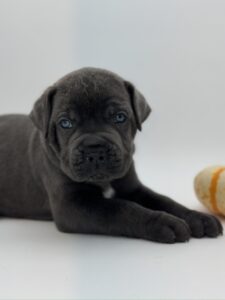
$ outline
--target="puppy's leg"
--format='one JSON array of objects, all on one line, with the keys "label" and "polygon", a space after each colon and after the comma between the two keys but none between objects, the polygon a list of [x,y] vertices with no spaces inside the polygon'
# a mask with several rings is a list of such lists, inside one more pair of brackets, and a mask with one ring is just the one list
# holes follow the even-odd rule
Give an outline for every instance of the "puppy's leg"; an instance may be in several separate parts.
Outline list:
[{"label": "puppy's leg", "polygon": [[118,199],[103,199],[100,188],[91,187],[84,190],[78,190],[72,187],[61,187],[57,188],[50,196],[51,205],[53,213],[53,217],[57,227],[60,231],[74,233],[88,233],[112,235],[125,236],[145,239],[165,243],[183,242],[189,240],[190,236],[190,230],[186,222],[174,216],[161,212],[154,212],[134,202]]},{"label": "puppy's leg", "polygon": [[113,185],[116,190],[119,197],[135,202],[143,206],[152,210],[163,211],[185,220],[190,227],[192,236],[199,238],[206,236],[211,237],[215,237],[222,233],[223,229],[221,224],[218,219],[213,216],[195,211],[187,208],[182,205],[177,203],[168,197],[159,194],[151,190],[140,183],[138,179],[133,164],[131,168],[124,178],[115,181]]},{"label": "puppy's leg", "polygon": [[185,220],[190,227],[192,236],[195,237],[200,238],[204,236],[215,237],[222,233],[223,229],[221,224],[217,218],[211,215],[206,214],[191,210],[163,195],[161,195],[151,190],[144,186],[140,185],[137,189],[131,192],[131,193],[123,196],[127,199],[133,201],[143,206],[152,210],[163,211]]},{"label": "puppy's leg", "polygon": [[180,218],[184,219],[189,225],[191,230],[192,236],[200,238],[204,236],[215,237],[222,233],[223,229],[221,224],[218,219],[213,216],[198,212],[187,208],[177,203],[168,197],[158,194],[151,190],[141,185],[137,190],[130,195],[129,199],[138,203],[145,207],[155,210],[160,211],[164,211]]}]

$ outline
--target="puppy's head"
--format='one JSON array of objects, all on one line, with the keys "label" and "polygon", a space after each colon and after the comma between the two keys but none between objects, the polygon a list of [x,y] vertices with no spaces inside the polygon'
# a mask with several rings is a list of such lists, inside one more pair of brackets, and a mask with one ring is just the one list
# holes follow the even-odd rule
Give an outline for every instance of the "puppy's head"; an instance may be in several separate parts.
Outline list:
[{"label": "puppy's head", "polygon": [[52,86],[48,88],[35,104],[30,116],[35,125],[41,132],[44,137],[47,144],[58,158],[62,171],[68,175],[72,180],[80,182],[99,182],[110,181],[121,177],[126,174],[131,164],[134,151],[134,147],[133,140],[137,129],[141,130],[141,125],[148,116],[151,110],[143,96],[132,84],[124,80],[115,74],[105,70],[90,68],[84,68],[69,74],[58,81]]}]

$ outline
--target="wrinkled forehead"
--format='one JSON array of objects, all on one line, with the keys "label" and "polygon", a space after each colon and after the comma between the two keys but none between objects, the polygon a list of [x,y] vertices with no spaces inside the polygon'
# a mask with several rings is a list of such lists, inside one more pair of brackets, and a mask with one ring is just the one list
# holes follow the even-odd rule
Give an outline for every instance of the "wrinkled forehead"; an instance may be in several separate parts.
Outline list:
[{"label": "wrinkled forehead", "polygon": [[110,105],[115,107],[118,106],[130,108],[130,103],[128,93],[122,80],[113,76],[107,76],[100,74],[95,75],[91,76],[89,73],[89,76],[75,76],[58,83],[57,88],[56,104],[56,109],[65,111],[72,110],[79,111],[79,113],[84,113],[93,112],[97,110],[100,111],[106,107]]}]

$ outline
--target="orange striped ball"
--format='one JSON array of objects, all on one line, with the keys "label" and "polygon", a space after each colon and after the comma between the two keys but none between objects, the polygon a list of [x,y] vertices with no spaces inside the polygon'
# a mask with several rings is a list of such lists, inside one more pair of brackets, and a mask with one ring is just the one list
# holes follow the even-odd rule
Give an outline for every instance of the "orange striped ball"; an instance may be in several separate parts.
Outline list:
[{"label": "orange striped ball", "polygon": [[209,167],[200,172],[195,178],[194,183],[194,188],[198,199],[202,203],[212,212],[218,214],[225,215],[225,166],[212,166],[214,167]]}]

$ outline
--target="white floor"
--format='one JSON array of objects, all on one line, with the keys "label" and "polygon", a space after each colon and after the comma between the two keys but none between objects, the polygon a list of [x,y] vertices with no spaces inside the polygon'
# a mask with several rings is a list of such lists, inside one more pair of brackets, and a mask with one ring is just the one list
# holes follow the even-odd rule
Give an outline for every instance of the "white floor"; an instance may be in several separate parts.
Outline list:
[{"label": "white floor", "polygon": [[[0,251],[0,299],[139,299],[225,299],[225,288],[224,284],[225,270],[225,260],[224,256],[225,242],[225,236],[217,239],[191,239],[189,243],[170,245],[158,244],[146,241],[124,238],[83,235],[71,235],[58,232],[52,222],[45,222],[2,219],[0,223],[0,238],[1,242]],[[170,160],[160,158],[150,161],[151,170],[142,171],[144,167],[144,161],[138,159],[138,168],[145,181],[164,192],[190,207],[205,211],[195,198],[192,188],[192,177],[203,163],[205,159],[192,161],[192,165],[181,157],[176,156]],[[156,165],[161,161],[161,169]],[[172,164],[174,167],[171,173]],[[173,165],[176,160],[177,165]],[[180,171],[184,168],[185,172]]]}]

